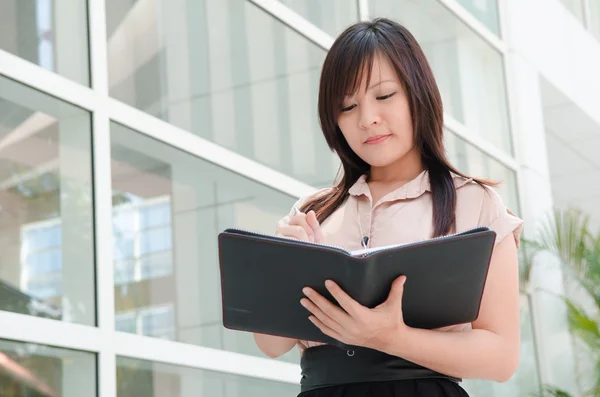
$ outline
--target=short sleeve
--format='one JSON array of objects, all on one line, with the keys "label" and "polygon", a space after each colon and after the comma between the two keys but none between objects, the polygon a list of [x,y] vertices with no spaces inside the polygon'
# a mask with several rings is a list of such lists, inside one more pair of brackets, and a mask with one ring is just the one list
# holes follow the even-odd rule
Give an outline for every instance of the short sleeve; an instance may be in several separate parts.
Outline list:
[{"label": "short sleeve", "polygon": [[486,226],[490,229],[496,232],[496,245],[507,236],[512,235],[515,240],[517,248],[520,246],[520,237],[523,227],[523,220],[519,218],[507,208],[499,194],[493,188],[485,187],[483,194],[479,220],[479,226]]},{"label": "short sleeve", "polygon": [[283,226],[288,224],[291,218],[294,214],[294,207],[299,209],[305,204],[324,194],[331,192],[332,188],[325,188],[319,190],[312,194],[303,197],[296,201],[289,211],[287,215],[280,219],[277,224],[278,227]]}]

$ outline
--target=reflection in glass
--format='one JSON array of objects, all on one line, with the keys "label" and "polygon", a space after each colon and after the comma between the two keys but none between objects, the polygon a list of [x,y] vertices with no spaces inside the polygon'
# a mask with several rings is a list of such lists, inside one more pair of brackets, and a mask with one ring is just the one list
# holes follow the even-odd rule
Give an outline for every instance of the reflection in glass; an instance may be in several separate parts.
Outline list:
[{"label": "reflection in glass", "polygon": [[[278,220],[288,212],[295,199],[147,137],[117,124],[111,124],[111,167],[113,194],[113,224],[116,330],[255,355],[264,357],[255,344],[251,334],[226,330],[222,325],[217,243],[218,233],[228,227],[235,227],[273,234]],[[298,353],[295,349],[282,359],[297,362]]]},{"label": "reflection in glass", "polygon": [[518,215],[519,211],[519,205],[515,172],[504,165],[451,132],[446,130],[445,133],[445,144],[448,155],[451,162],[460,171],[470,176],[493,180],[501,183],[494,188],[502,197],[507,207],[513,212]]},{"label": "reflection in glass", "polygon": [[199,396],[222,397],[235,397],[256,396],[267,397],[296,396],[300,391],[298,385],[277,382],[223,373],[153,362],[121,357],[117,357],[117,397],[160,397],[164,396],[175,397],[195,397]]},{"label": "reflection in glass", "polygon": [[454,118],[465,125],[469,133],[480,136],[507,153],[512,153],[512,144],[509,128],[505,80],[501,54],[494,49],[455,15],[436,0],[371,0],[372,10],[372,17],[383,16],[395,18],[412,32],[423,49],[433,70],[436,80],[441,92],[445,111]]},{"label": "reflection in glass", "polygon": [[27,343],[0,340],[0,396],[5,397],[96,397],[96,360],[94,354]]},{"label": "reflection in glass", "polygon": [[318,0],[279,0],[284,4],[299,14],[313,24],[333,37],[335,37],[353,23],[358,21],[359,18],[357,5],[357,1],[339,0],[330,0],[326,1]]},{"label": "reflection in glass", "polygon": [[20,313],[91,325],[95,322],[92,213],[90,116],[87,112],[0,76],[0,309]]},{"label": "reflection in glass", "polygon": [[315,185],[330,184],[334,177],[338,164],[321,134],[317,118],[318,81],[325,51],[277,20],[249,1],[235,1],[209,0],[184,2],[167,0],[126,2],[119,0],[107,0],[107,37],[110,96],[286,174]]},{"label": "reflection in glass", "polygon": [[46,69],[85,85],[89,85],[89,70],[87,2],[79,0],[63,0],[59,1],[45,0],[2,0],[0,4],[0,49],[9,52]]},{"label": "reflection in glass", "polygon": [[498,0],[458,0],[459,3],[496,35],[500,35],[498,9]]}]

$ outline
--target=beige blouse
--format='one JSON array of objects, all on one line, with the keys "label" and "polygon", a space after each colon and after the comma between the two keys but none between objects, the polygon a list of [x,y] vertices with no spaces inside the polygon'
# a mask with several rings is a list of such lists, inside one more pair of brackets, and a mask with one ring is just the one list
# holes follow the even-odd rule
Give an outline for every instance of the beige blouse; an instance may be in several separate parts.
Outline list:
[{"label": "beige blouse", "polygon": [[[362,248],[362,237],[369,236],[368,247],[374,247],[413,242],[431,238],[433,233],[433,215],[432,198],[427,170],[425,170],[410,182],[384,196],[374,206],[365,174],[350,188],[348,199],[330,216],[321,225],[325,244],[336,246],[349,250],[357,250]],[[519,247],[519,238],[524,222],[507,209],[500,196],[493,188],[480,186],[472,180],[453,174],[457,194],[456,213],[456,233],[480,226],[486,226],[496,232],[496,245],[511,233]],[[295,202],[295,207],[299,208],[306,202],[327,192],[330,188],[325,188]],[[444,331],[469,329],[472,324],[463,324],[443,328]],[[319,343],[303,341],[299,344],[300,349],[319,345]],[[293,207],[289,214],[280,220],[279,224],[287,224],[294,213]]]}]

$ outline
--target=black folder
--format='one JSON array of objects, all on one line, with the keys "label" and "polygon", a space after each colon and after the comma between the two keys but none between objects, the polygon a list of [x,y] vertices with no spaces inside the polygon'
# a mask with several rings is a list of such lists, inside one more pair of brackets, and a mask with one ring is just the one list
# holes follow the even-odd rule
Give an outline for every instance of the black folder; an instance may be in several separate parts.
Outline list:
[{"label": "black folder", "polygon": [[235,229],[228,229],[219,234],[219,245],[223,324],[225,328],[328,343],[338,343],[321,332],[308,318],[310,314],[300,303],[303,287],[309,286],[337,305],[325,287],[325,280],[332,279],[354,299],[363,305],[372,308],[386,300],[393,281],[402,274],[407,276],[402,305],[404,320],[408,326],[427,329],[472,322],[477,319],[496,234],[486,227],[478,227],[465,232],[412,243],[350,252],[340,248]]}]

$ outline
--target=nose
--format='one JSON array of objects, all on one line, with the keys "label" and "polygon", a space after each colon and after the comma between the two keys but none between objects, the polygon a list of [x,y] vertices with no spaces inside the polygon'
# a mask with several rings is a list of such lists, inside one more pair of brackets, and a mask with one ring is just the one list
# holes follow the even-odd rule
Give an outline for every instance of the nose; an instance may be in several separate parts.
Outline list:
[{"label": "nose", "polygon": [[359,126],[362,129],[367,129],[373,126],[381,123],[381,119],[379,114],[375,107],[371,106],[363,106],[360,113]]}]

